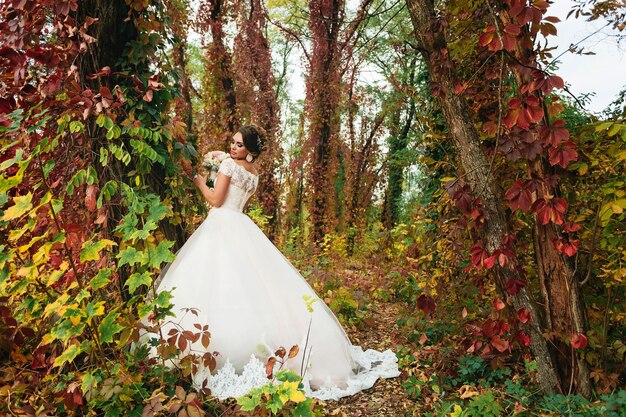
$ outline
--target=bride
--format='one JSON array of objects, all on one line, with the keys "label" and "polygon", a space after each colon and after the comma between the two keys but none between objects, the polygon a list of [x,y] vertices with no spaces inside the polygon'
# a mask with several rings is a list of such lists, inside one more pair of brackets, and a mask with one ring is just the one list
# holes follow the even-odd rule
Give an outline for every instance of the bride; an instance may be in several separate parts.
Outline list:
[{"label": "bride", "polygon": [[[221,399],[244,395],[252,388],[267,384],[264,361],[280,347],[299,346],[299,354],[285,363],[285,367],[302,374],[304,388],[307,395],[325,400],[343,397],[371,387],[377,379],[399,376],[396,357],[392,351],[379,352],[352,345],[335,316],[299,273],[243,211],[258,185],[259,177],[254,161],[263,149],[263,138],[256,126],[248,125],[241,128],[232,138],[229,157],[221,163],[213,190],[206,185],[207,176],[196,175],[193,181],[212,208],[204,221],[179,251],[175,260],[165,272],[156,292],[171,290],[174,314],[186,308],[197,308],[197,316],[179,313],[179,326],[192,330],[195,323],[207,323],[211,334],[210,351],[217,351],[217,370],[213,375],[205,368],[194,376],[194,384],[199,387],[205,379],[213,395]],[[200,346],[198,342],[194,349],[207,351]],[[162,334],[167,334],[168,327],[165,323]]]}]

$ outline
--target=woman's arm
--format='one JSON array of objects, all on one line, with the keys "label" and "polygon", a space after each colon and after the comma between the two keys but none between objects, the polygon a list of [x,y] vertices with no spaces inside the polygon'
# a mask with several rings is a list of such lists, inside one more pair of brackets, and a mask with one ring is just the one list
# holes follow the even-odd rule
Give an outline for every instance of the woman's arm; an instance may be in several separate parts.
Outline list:
[{"label": "woman's arm", "polygon": [[198,174],[193,178],[194,183],[200,191],[205,199],[212,207],[219,207],[223,204],[230,181],[230,177],[227,176],[220,172],[219,172],[215,182],[215,189],[210,189],[206,184],[208,174],[203,176]]}]

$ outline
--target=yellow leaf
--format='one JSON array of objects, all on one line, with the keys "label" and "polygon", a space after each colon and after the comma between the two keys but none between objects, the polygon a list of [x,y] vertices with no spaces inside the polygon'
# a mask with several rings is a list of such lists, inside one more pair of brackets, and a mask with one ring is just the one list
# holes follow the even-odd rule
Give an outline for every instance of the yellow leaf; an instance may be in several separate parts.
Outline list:
[{"label": "yellow leaf", "polygon": [[294,401],[292,402],[298,403],[302,402],[306,400],[306,398],[303,392],[299,391],[298,388],[299,383],[298,381],[294,381],[292,382],[286,382],[282,385],[288,385],[289,391],[289,400]]},{"label": "yellow leaf", "polygon": [[17,272],[17,276],[27,278],[34,278],[35,274],[37,271],[35,266],[22,266]]},{"label": "yellow leaf", "polygon": [[44,310],[43,318],[48,318],[51,314],[55,314],[62,315],[68,307],[64,305],[69,299],[69,295],[66,293],[64,293],[52,303],[48,304]]},{"label": "yellow leaf", "polygon": [[454,405],[454,411],[448,415],[450,416],[448,417],[459,417],[461,416],[463,411],[461,407],[458,405]]},{"label": "yellow leaf", "polygon": [[18,246],[18,250],[20,253],[24,253],[29,250],[32,245],[48,236],[48,232],[47,232],[43,234],[43,235],[32,238],[29,243],[26,244],[19,247]]},{"label": "yellow leaf", "polygon": [[46,281],[46,286],[50,286],[57,282],[63,275],[68,268],[69,265],[68,261],[64,261],[59,265],[59,269],[53,271],[50,275]]},{"label": "yellow leaf", "polygon": [[9,221],[20,217],[32,208],[32,194],[29,192],[27,195],[13,198],[14,205],[8,208],[4,213],[2,220]]}]

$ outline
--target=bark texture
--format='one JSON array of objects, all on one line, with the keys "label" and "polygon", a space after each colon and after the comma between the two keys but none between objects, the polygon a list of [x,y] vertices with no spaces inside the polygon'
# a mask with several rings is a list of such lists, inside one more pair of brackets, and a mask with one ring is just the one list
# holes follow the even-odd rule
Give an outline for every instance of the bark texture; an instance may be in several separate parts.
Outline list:
[{"label": "bark texture", "polygon": [[[483,237],[486,251],[492,252],[501,247],[504,237],[509,231],[507,219],[501,202],[505,200],[503,191],[490,171],[490,164],[480,146],[480,139],[467,104],[463,97],[454,93],[455,76],[453,63],[445,56],[446,43],[443,27],[436,17],[433,3],[428,0],[407,0],[407,4],[421,52],[433,81],[441,85],[444,92],[439,101],[448,125],[453,145],[466,179],[476,197],[480,198],[485,211],[486,219],[483,230]],[[562,379],[562,362],[555,360],[559,355],[554,346],[544,337],[543,332],[546,327],[546,321],[541,311],[536,306],[524,287],[515,295],[508,294],[504,289],[506,281],[511,278],[522,279],[516,271],[495,266],[496,283],[502,294],[515,309],[524,307],[531,313],[531,321],[528,329],[531,337],[531,348],[538,365],[538,380],[543,390],[548,393],[561,392],[567,393],[569,382]],[[438,62],[443,60],[446,65],[444,70]],[[537,242],[543,246],[553,246],[545,242]]]}]

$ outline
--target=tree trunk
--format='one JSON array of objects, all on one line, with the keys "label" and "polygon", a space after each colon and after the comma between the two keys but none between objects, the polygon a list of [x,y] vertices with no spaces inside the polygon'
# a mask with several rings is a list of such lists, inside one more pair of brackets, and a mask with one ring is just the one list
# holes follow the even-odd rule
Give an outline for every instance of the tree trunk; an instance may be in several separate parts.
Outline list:
[{"label": "tree trunk", "polygon": [[[232,72],[232,57],[226,46],[224,30],[225,16],[228,16],[227,2],[223,0],[207,0],[205,4],[201,4],[202,12],[198,14],[204,19],[199,26],[206,26],[211,35],[211,43],[206,47],[205,60],[205,75],[203,79],[203,105],[204,117],[199,128],[202,139],[199,147],[203,152],[216,149],[225,150],[233,135],[240,126],[240,122]],[[208,12],[204,13],[204,8],[208,8]]]},{"label": "tree trunk", "polygon": [[[407,4],[421,52],[433,81],[439,84],[445,93],[440,97],[439,101],[449,126],[451,136],[455,150],[465,174],[468,183],[476,196],[480,198],[485,211],[486,219],[482,233],[486,248],[490,253],[500,248],[505,235],[509,232],[507,220],[501,202],[505,199],[502,190],[490,171],[490,165],[481,147],[480,139],[467,104],[462,96],[454,94],[455,77],[452,62],[440,52],[447,47],[441,24],[436,19],[433,3],[428,0],[407,0]],[[531,348],[538,365],[538,381],[543,390],[548,393],[567,392],[565,381],[561,380],[559,373],[559,363],[553,359],[556,355],[543,334],[545,322],[526,290],[522,287],[516,295],[507,294],[504,290],[506,281],[511,278],[522,279],[516,271],[506,268],[496,267],[496,284],[502,294],[515,309],[526,308],[531,314],[529,329],[531,336]],[[442,69],[435,61],[445,59],[446,69]]]},{"label": "tree trunk", "polygon": [[[555,248],[553,242],[561,238],[560,233],[552,224],[542,225],[535,216],[533,235],[538,277],[542,295],[547,328],[545,332],[568,337],[580,333],[586,333],[588,325],[583,303],[580,294],[579,282],[572,262]],[[569,393],[572,389],[588,398],[592,391],[589,368],[583,357],[577,354],[574,348],[555,336],[551,342],[555,345],[554,354],[563,390]],[[542,158],[528,163],[528,178],[546,178],[547,174],[553,175],[554,171]],[[516,59],[530,67],[536,67],[536,60],[532,49],[523,49],[517,44],[514,53]],[[513,66],[512,70],[518,86],[530,84],[533,80],[528,71],[520,71],[520,66]],[[547,194],[553,196],[559,196],[558,185],[552,187],[545,185],[543,190],[538,191],[538,198],[542,198]],[[499,13],[503,25],[510,23],[508,13]],[[532,132],[536,141],[540,141],[538,129]]]},{"label": "tree trunk", "polygon": [[312,34],[312,51],[309,72],[306,79],[306,111],[309,117],[309,130],[308,145],[311,150],[311,166],[309,172],[309,185],[311,189],[311,203],[310,214],[313,227],[312,236],[314,242],[319,243],[334,222],[333,213],[334,178],[336,169],[340,127],[339,106],[341,94],[340,50],[338,40],[340,30],[344,14],[344,2],[340,0],[310,0],[309,5],[309,24]]},{"label": "tree trunk", "polygon": [[[407,149],[408,143],[408,136],[416,111],[415,99],[410,98],[410,103],[409,110],[404,123],[400,130],[401,120],[401,113],[400,109],[395,110],[392,116],[392,127],[390,130],[390,136],[388,140],[389,145],[387,170],[388,179],[384,202],[382,217],[385,228],[389,230],[395,226],[399,218],[400,208],[400,204],[402,196],[404,177],[404,166],[399,164],[396,159],[399,153]],[[413,72],[411,75],[411,85],[413,82]]]},{"label": "tree trunk", "polygon": [[[124,70],[118,66],[126,45],[137,37],[136,29],[132,21],[125,21],[130,10],[123,0],[82,0],[79,4],[76,14],[77,18],[77,25],[84,21],[87,16],[98,19],[98,22],[90,27],[89,34],[98,40],[89,49],[89,53],[82,55],[79,65],[82,82],[96,91],[101,84],[112,90],[115,84],[115,77],[99,78],[93,81],[86,80],[86,76],[96,72],[106,66],[110,67],[112,73]],[[99,180],[101,185],[110,180],[122,181],[127,178],[127,174],[136,168],[133,164],[125,165],[115,158],[110,158],[109,163],[112,169],[100,169]],[[173,225],[166,220],[159,225],[167,239],[175,242],[173,249],[175,250],[181,247],[187,237],[183,224]],[[147,184],[155,195],[163,196],[167,187],[165,183],[165,168],[159,164],[154,164],[151,174],[147,179]],[[112,205],[108,225],[108,233],[112,235],[113,231],[124,214],[122,208],[116,205]],[[99,154],[99,148],[108,145],[103,133],[100,138],[92,143],[95,154]],[[92,132],[102,132],[93,119],[91,128]],[[174,210],[178,209],[174,201]]]}]

